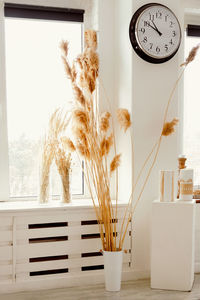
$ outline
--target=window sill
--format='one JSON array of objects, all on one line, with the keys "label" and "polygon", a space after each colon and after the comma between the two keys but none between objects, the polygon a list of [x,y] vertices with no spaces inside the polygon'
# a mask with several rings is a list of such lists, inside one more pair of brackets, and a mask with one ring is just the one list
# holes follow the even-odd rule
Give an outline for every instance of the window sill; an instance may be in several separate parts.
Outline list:
[{"label": "window sill", "polygon": [[[77,209],[87,209],[93,207],[93,204],[91,199],[76,199],[69,203],[63,203],[56,201],[48,202],[50,203],[41,204],[36,201],[24,201],[10,202],[12,201],[4,202],[0,202],[0,213],[3,212],[16,212],[21,211],[19,212],[39,211],[60,210],[68,210],[76,208]],[[127,204],[119,201],[118,204],[119,206],[123,206]]]}]

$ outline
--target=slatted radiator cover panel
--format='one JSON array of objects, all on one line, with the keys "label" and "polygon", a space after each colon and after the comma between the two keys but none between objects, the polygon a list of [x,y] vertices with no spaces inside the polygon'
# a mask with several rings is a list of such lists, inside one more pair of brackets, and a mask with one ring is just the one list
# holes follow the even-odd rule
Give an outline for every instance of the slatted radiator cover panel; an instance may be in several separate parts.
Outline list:
[{"label": "slatted radiator cover panel", "polygon": [[[31,281],[48,278],[57,277],[66,277],[77,274],[78,275],[95,271],[102,272],[103,266],[103,257],[99,250],[102,249],[98,226],[93,209],[89,211],[71,211],[68,213],[49,214],[40,216],[36,215],[20,217],[15,217],[15,224],[16,230],[14,243],[16,244],[15,253],[14,269],[16,282],[27,280]],[[130,267],[131,257],[131,223],[130,222],[124,246],[128,253],[124,253],[123,268],[125,271]],[[117,228],[119,233],[123,215],[122,209],[119,209]]]},{"label": "slatted radiator cover panel", "polygon": [[13,242],[13,218],[11,217],[1,217],[0,220],[0,283],[10,283],[14,280],[13,275],[13,250],[12,252],[13,246],[12,248]]}]

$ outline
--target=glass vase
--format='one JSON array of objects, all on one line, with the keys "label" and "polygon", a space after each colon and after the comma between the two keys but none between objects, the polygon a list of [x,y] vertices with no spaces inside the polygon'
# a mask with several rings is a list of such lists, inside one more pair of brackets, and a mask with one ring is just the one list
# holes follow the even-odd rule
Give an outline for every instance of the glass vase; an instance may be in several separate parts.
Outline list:
[{"label": "glass vase", "polygon": [[71,193],[71,170],[67,170],[66,174],[63,176],[61,176],[61,202],[64,203],[70,203],[72,198]]},{"label": "glass vase", "polygon": [[38,198],[38,202],[42,204],[43,204],[47,203],[51,201],[52,194],[51,183],[51,171],[50,169],[47,173],[46,169],[44,173],[43,165],[42,165],[39,170],[39,185]]}]

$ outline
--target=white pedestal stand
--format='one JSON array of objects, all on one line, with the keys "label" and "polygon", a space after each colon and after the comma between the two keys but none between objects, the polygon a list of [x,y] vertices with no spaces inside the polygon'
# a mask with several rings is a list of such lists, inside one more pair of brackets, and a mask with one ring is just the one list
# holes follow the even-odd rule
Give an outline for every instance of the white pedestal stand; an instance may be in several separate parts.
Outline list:
[{"label": "white pedestal stand", "polygon": [[151,287],[157,289],[177,290],[184,291],[189,291],[192,289],[194,278],[194,253],[195,245],[194,241],[195,223],[195,201],[160,202],[156,201],[153,204],[152,227],[152,238],[151,261]]}]

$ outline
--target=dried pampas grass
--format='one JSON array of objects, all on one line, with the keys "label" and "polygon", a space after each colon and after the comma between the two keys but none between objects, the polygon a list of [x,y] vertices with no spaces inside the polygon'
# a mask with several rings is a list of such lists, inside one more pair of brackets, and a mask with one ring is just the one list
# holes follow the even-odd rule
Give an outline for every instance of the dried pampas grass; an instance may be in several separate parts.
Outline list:
[{"label": "dried pampas grass", "polygon": [[[64,153],[63,149],[62,157],[59,156],[61,160],[62,161],[58,162],[58,153],[59,155],[61,150],[58,151],[59,147],[59,144],[63,144],[60,141],[61,136],[66,129],[69,123],[70,118],[68,118],[68,113],[63,113],[65,112],[61,109],[56,109],[52,115],[51,115],[48,126],[48,132],[44,139],[42,147],[42,153],[40,181],[40,191],[39,200],[41,203],[48,202],[49,194],[49,184],[50,170],[53,160],[55,159],[57,163],[57,167],[58,166],[60,162],[60,165],[64,164]],[[72,150],[72,146],[71,144],[71,148],[70,152]],[[67,143],[65,139],[65,144]]]},{"label": "dried pampas grass", "polygon": [[117,118],[120,125],[124,130],[126,132],[129,127],[130,129],[131,124],[130,115],[127,109],[118,109],[117,112]]},{"label": "dried pampas grass", "polygon": [[58,147],[55,154],[55,160],[57,168],[61,178],[62,186],[62,202],[64,203],[68,203],[71,201],[70,184],[71,163],[71,155],[70,153],[66,155],[65,151],[61,148]]},{"label": "dried pampas grass", "polygon": [[80,76],[79,81],[80,79],[80,85],[82,89],[86,89],[87,93],[88,93],[92,94],[94,91],[96,87],[96,83],[92,75],[92,73],[87,72],[89,71],[84,71]]},{"label": "dried pampas grass", "polygon": [[92,74],[94,81],[97,76],[98,76],[99,68],[99,57],[97,53],[91,49],[88,49],[85,53],[84,57],[83,57],[85,62],[85,66],[86,70]]},{"label": "dried pampas grass", "polygon": [[61,50],[62,50],[64,56],[65,54],[66,58],[68,55],[69,45],[68,41],[62,41],[60,45]]},{"label": "dried pampas grass", "polygon": [[113,159],[110,164],[110,173],[112,173],[119,167],[120,163],[121,154],[117,154],[119,155],[116,155]]},{"label": "dried pampas grass", "polygon": [[[115,251],[119,248],[117,244],[116,224],[111,221],[117,219],[117,203],[118,199],[116,199],[116,208],[114,213],[113,205],[111,200],[110,193],[111,178],[113,174],[118,168],[120,164],[120,159],[121,155],[116,155],[116,146],[113,127],[113,119],[111,124],[111,114],[107,111],[101,114],[98,107],[96,90],[97,86],[97,79],[99,75],[99,57],[96,51],[97,45],[97,37],[96,32],[92,30],[85,31],[85,48],[82,54],[78,56],[70,67],[67,57],[68,44],[62,43],[63,59],[67,76],[71,81],[74,94],[74,107],[72,113],[72,123],[73,141],[68,139],[62,139],[63,147],[72,151],[76,151],[78,155],[85,160],[84,169],[84,175],[90,191],[100,229],[100,234],[104,250]],[[120,124],[125,131],[130,127],[131,123],[129,114],[127,110],[121,110]],[[114,144],[114,158],[110,161],[109,152]],[[97,209],[94,199],[98,200],[99,205]]]},{"label": "dried pampas grass", "polygon": [[174,127],[178,124],[179,120],[176,118],[175,118],[170,122],[166,122],[163,127],[162,135],[164,136],[168,136],[172,134],[173,132],[174,134],[175,129]]},{"label": "dried pampas grass", "polygon": [[72,141],[70,141],[72,140],[66,137],[62,137],[61,140],[63,147],[67,151],[71,153],[75,151],[76,149]]},{"label": "dried pampas grass", "polygon": [[[78,155],[85,159],[84,170],[84,174],[90,192],[99,226],[100,233],[103,249],[109,251],[116,251],[122,249],[125,237],[127,233],[129,223],[140,199],[156,162],[163,136],[169,136],[174,132],[174,128],[177,124],[178,120],[174,119],[170,122],[166,122],[169,106],[171,102],[178,84],[185,69],[183,69],[170,94],[165,111],[161,134],[146,159],[135,181],[133,176],[134,183],[127,207],[123,218],[121,227],[117,238],[116,223],[112,220],[117,220],[118,206],[118,168],[120,164],[121,156],[116,150],[116,142],[114,132],[113,120],[109,112],[100,113],[97,98],[97,79],[99,75],[99,58],[96,51],[97,47],[97,37],[96,32],[92,30],[85,31],[85,47],[83,53],[78,56],[71,67],[68,63],[66,54],[68,50],[63,44],[64,61],[66,72],[71,81],[74,92],[74,106],[72,114],[73,138],[73,150],[75,146]],[[117,110],[117,118],[120,126],[125,132],[131,128],[131,120],[130,115],[127,109],[122,108]],[[114,171],[116,175],[116,196],[115,209],[110,196],[110,190],[112,182],[112,178]],[[136,199],[133,202],[135,189],[145,170],[147,170],[143,183]],[[184,64],[185,68],[189,63],[193,61],[199,48],[199,45],[191,51]],[[110,159],[111,148],[113,144],[113,154],[114,158]],[[151,160],[149,168],[145,168]],[[98,205],[94,202],[97,198]],[[131,141],[133,151],[133,140]]]},{"label": "dried pampas grass", "polygon": [[75,109],[73,112],[72,116],[73,120],[73,121],[75,128],[82,128],[87,132],[88,132],[89,126],[89,119],[88,115],[86,111],[81,109]]},{"label": "dried pampas grass", "polygon": [[104,136],[100,144],[100,151],[101,157],[105,156],[106,154],[107,156],[113,144],[113,134],[112,134],[107,138]]},{"label": "dried pampas grass", "polygon": [[112,115],[108,112],[104,112],[101,116],[100,121],[100,130],[104,132],[107,132],[109,128],[110,124],[109,125],[109,120],[111,116]]},{"label": "dried pampas grass", "polygon": [[77,85],[73,83],[73,89],[75,100],[76,101],[82,105],[80,106],[83,106],[84,107],[86,102],[85,98],[81,90]]},{"label": "dried pampas grass", "polygon": [[55,150],[55,146],[54,144],[50,142],[49,138],[45,136],[44,139],[42,149],[41,165],[40,172],[40,182],[39,201],[41,203],[47,203],[49,200],[50,195],[49,194],[50,174],[50,170],[54,157]]},{"label": "dried pampas grass", "polygon": [[64,66],[65,72],[67,76],[67,78],[73,80],[71,69],[71,68],[68,63],[65,57],[63,55],[62,58]]},{"label": "dried pampas grass", "polygon": [[200,44],[196,45],[198,46],[193,47],[189,53],[189,54],[185,62],[180,65],[182,66],[186,66],[194,60],[200,47]]},{"label": "dried pampas grass", "polygon": [[89,48],[95,51],[96,51],[97,47],[97,33],[93,30],[86,30],[85,33],[84,37],[85,47],[86,49]]},{"label": "dried pampas grass", "polygon": [[77,150],[80,155],[87,160],[90,160],[91,157],[89,148],[85,146],[85,145],[80,142],[77,142],[76,147]]},{"label": "dried pampas grass", "polygon": [[88,148],[88,144],[87,137],[84,131],[80,128],[75,128],[73,131],[74,134],[77,141],[79,141],[79,143],[81,143],[84,147]]}]

